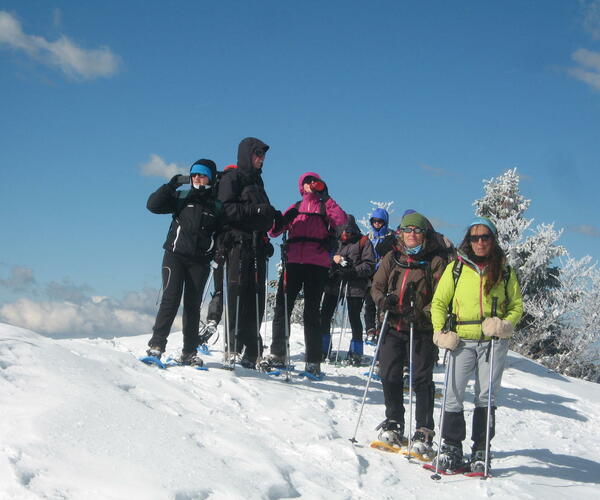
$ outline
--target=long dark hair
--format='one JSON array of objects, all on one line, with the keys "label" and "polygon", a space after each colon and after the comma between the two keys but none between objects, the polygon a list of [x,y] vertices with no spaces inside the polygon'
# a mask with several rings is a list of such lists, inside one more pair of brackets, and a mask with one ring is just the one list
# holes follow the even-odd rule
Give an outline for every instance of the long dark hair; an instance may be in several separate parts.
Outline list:
[{"label": "long dark hair", "polygon": [[[492,238],[492,246],[489,255],[486,260],[487,264],[485,270],[486,282],[484,290],[486,295],[490,293],[492,288],[501,280],[503,273],[503,267],[506,261],[506,255],[498,243],[496,236],[490,231]],[[470,231],[473,226],[470,226],[467,231],[459,247],[460,250],[472,261],[477,262],[482,260],[476,256],[472,249],[471,242],[469,241]]]}]

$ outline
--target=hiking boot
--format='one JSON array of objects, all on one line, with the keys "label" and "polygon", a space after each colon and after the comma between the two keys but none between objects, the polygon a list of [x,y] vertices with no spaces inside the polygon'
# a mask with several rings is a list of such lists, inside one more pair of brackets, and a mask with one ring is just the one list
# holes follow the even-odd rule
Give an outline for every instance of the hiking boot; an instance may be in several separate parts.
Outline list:
[{"label": "hiking boot", "polygon": [[433,447],[432,449],[433,441],[434,431],[424,427],[421,427],[416,430],[412,438],[412,448],[415,452],[425,456],[429,456],[433,454]]},{"label": "hiking boot", "polygon": [[149,348],[146,352],[148,357],[154,357],[160,360],[161,357],[164,352],[164,349],[158,346],[149,346]]},{"label": "hiking boot", "polygon": [[269,356],[265,358],[265,362],[270,368],[283,369],[285,368],[285,360],[283,356],[279,356],[274,354],[270,354]]},{"label": "hiking boot", "polygon": [[320,378],[322,375],[320,368],[320,363],[306,363],[305,366],[305,372],[314,376],[315,377]]},{"label": "hiking boot", "polygon": [[[485,464],[486,454],[485,450],[472,450],[470,464],[470,468],[471,472],[485,473]],[[491,469],[490,458],[488,455],[488,471]]]},{"label": "hiking boot", "polygon": [[347,364],[353,366],[360,366],[363,364],[363,360],[361,355],[353,352],[349,352],[347,356]]},{"label": "hiking boot", "polygon": [[179,364],[187,366],[202,367],[204,364],[203,360],[199,356],[197,351],[192,352],[182,352],[179,358],[175,359]]},{"label": "hiking boot", "polygon": [[378,436],[379,440],[390,445],[402,446],[403,442],[404,424],[395,420],[389,420],[387,419],[381,423],[376,429],[381,429]]},{"label": "hiking boot", "polygon": [[453,471],[460,468],[464,463],[463,453],[461,448],[445,443],[441,447],[441,448],[436,458],[433,462],[434,466],[437,462],[439,470]]},{"label": "hiking boot", "polygon": [[253,358],[244,356],[241,360],[240,364],[243,368],[252,369],[256,369],[256,358]]}]

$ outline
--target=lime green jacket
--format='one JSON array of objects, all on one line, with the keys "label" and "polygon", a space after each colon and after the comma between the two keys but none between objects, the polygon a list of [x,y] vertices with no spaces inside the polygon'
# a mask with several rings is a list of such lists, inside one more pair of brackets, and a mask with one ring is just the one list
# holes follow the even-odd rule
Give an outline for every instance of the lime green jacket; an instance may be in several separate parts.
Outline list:
[{"label": "lime green jacket", "polygon": [[431,314],[434,331],[441,331],[446,321],[448,306],[452,300],[452,311],[456,316],[457,324],[456,331],[460,338],[477,340],[482,339],[489,340],[489,337],[482,336],[481,323],[460,325],[460,322],[466,322],[481,321],[485,318],[491,316],[492,297],[498,297],[497,314],[500,318],[510,321],[515,327],[523,315],[523,302],[520,288],[515,271],[511,267],[509,278],[505,288],[505,278],[503,276],[487,295],[484,290],[486,279],[483,272],[463,254],[459,253],[458,259],[463,260],[463,266],[455,290],[453,272],[454,261],[447,265],[435,291],[431,304]]}]

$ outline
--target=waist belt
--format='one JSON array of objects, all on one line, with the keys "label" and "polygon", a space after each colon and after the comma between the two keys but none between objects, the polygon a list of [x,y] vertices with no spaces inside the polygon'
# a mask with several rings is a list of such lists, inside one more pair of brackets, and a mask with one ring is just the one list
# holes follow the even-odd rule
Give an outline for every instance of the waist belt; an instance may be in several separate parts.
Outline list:
[{"label": "waist belt", "polygon": [[456,325],[476,325],[481,324],[483,320],[479,319],[481,320],[463,321],[458,321],[457,320]]}]

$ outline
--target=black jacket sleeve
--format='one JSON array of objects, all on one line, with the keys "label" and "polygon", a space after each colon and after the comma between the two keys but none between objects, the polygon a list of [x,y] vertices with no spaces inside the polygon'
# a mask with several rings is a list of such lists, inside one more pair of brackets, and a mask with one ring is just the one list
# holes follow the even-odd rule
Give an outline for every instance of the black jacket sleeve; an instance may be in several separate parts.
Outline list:
[{"label": "black jacket sleeve", "polygon": [[147,203],[147,209],[153,213],[158,214],[165,214],[174,213],[176,209],[177,192],[169,184],[164,184],[149,196]]}]

